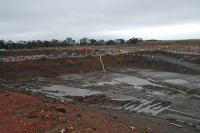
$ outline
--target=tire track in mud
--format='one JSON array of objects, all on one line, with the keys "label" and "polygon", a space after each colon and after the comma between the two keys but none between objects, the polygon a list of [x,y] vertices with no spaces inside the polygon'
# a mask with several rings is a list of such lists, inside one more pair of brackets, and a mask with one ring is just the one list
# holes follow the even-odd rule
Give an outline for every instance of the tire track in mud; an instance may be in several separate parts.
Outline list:
[{"label": "tire track in mud", "polygon": [[124,105],[121,107],[119,108],[121,109],[128,110],[126,111],[140,113],[150,114],[154,116],[157,116],[158,115],[165,110],[171,107],[171,102],[169,102],[165,101],[160,98],[152,98],[151,100],[139,99],[134,100],[130,102],[129,103]]}]

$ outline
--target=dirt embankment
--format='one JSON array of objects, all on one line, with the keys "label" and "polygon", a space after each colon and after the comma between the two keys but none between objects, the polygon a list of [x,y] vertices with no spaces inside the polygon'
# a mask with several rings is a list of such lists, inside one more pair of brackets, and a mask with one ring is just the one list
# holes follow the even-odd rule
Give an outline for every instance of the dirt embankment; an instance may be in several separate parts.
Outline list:
[{"label": "dirt embankment", "polygon": [[[148,68],[153,69],[161,71],[175,72],[185,74],[199,74],[199,71],[190,68],[183,65],[178,64],[174,63],[171,63],[167,61],[161,60],[156,58],[156,56],[163,55],[167,57],[171,57],[173,59],[179,59],[184,56],[182,55],[181,55],[159,51],[143,51],[145,52],[140,52],[136,53],[132,61],[132,65],[134,65],[136,67],[140,67],[150,69]],[[141,55],[146,55],[155,56],[151,58],[143,56]]]},{"label": "dirt embankment", "polygon": [[198,74],[199,72],[187,68],[179,65],[173,64],[167,62],[161,61],[156,60],[138,56],[133,62],[132,65],[135,67],[150,69],[154,69],[158,71],[162,71],[173,72],[184,74]]},{"label": "dirt embankment", "polygon": [[0,56],[6,57],[9,56],[23,56],[21,55],[27,56],[34,55],[45,54],[49,54],[54,52],[56,50],[20,50],[18,51],[1,51]]},{"label": "dirt embankment", "polygon": [[158,51],[154,51],[150,52],[149,51],[145,52],[142,53],[146,54],[159,54],[163,55],[177,59],[185,61],[190,62],[197,64],[200,64],[200,56],[198,55],[191,55],[183,54],[171,53],[163,51],[160,51],[156,50]]},{"label": "dirt embankment", "polygon": [[20,93],[6,92],[0,92],[0,133],[20,133],[24,132],[31,133],[42,133],[46,132],[51,133],[61,132],[66,133],[66,132],[81,133],[99,133],[103,132],[108,133],[135,133],[136,129],[132,130],[130,126],[121,123],[114,119],[104,115],[100,113],[94,112],[87,108],[75,105],[69,104],[65,104],[59,103],[55,101],[46,99],[41,97],[35,97]]},{"label": "dirt embankment", "polygon": [[[11,63],[0,63],[0,78],[3,79],[10,79],[8,80],[14,79],[25,78],[29,78],[37,76],[46,77],[51,77],[63,74],[70,73],[77,73],[93,71],[100,71],[102,70],[102,66],[100,62],[99,57],[87,57],[85,58],[77,58],[49,59],[45,59],[30,61],[19,62]],[[128,61],[130,57],[130,59],[133,57],[125,56],[104,56],[103,61],[106,66],[111,65],[122,64],[126,64]]]},{"label": "dirt embankment", "polygon": [[3,56],[1,57],[15,56],[13,57],[18,56],[29,56],[38,55],[57,56],[57,58],[59,54],[64,53],[68,53],[66,54],[71,55],[73,53],[79,53],[80,55],[80,50],[77,49],[72,47],[73,48],[65,48],[67,49],[62,48],[64,49],[60,48],[61,49],[57,48],[59,49],[54,48],[34,49],[30,49],[22,50],[24,49],[19,50],[15,50],[3,51],[0,52],[0,57]]},{"label": "dirt embankment", "polygon": [[[16,79],[20,80],[21,79],[27,79],[35,77],[54,77],[62,74],[73,73],[78,73],[94,71],[100,71],[102,70],[102,66],[100,62],[99,57],[94,57],[90,56],[92,57],[78,58],[74,58],[52,59],[43,59],[39,60],[29,61],[10,63],[0,63],[0,79],[9,80]],[[121,55],[117,56],[105,56],[103,57],[103,61],[106,67],[112,65],[132,65],[133,67],[148,68],[165,71],[169,71],[182,73],[187,74],[195,74],[196,72],[194,71],[181,66],[151,59],[145,57],[128,55]]]}]

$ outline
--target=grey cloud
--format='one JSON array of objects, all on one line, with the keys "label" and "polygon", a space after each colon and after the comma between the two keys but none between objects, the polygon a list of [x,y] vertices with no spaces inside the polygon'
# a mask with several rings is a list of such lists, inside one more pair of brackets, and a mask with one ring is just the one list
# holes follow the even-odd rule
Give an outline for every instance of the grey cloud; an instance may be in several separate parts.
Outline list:
[{"label": "grey cloud", "polygon": [[101,33],[102,31],[132,29],[137,28],[141,28],[157,26],[163,26],[179,24],[192,23],[196,23],[200,24],[200,1],[198,0],[83,0],[15,0],[0,0],[0,39],[12,39],[16,40],[25,39],[49,39],[54,38],[63,39],[68,36],[71,36],[78,39],[84,36],[89,36],[98,37],[97,32]]}]

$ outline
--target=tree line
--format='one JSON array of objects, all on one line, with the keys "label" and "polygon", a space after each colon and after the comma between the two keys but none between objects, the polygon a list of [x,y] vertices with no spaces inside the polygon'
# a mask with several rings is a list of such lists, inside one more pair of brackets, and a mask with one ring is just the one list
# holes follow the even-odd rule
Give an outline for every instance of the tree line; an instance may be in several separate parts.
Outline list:
[{"label": "tree line", "polygon": [[45,41],[38,40],[26,41],[17,41],[15,42],[11,40],[8,41],[0,40],[0,49],[28,49],[44,47],[50,47],[67,46],[97,46],[114,45],[133,44],[137,44],[142,42],[144,41],[140,38],[132,38],[128,40],[121,39],[109,40],[106,41],[102,40],[97,40],[93,39],[85,38],[80,39],[79,42],[77,42],[71,38],[70,39],[69,37],[62,41],[61,41],[54,39],[53,39],[50,41],[45,40]]}]

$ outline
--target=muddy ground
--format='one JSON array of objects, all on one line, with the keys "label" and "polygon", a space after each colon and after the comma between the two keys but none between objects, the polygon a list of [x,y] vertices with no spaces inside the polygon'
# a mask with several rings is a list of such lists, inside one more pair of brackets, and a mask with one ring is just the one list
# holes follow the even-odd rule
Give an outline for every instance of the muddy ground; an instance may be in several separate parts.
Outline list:
[{"label": "muddy ground", "polygon": [[194,133],[199,132],[200,118],[199,99],[200,77],[197,71],[172,63],[150,59],[142,56],[140,55],[103,56],[103,61],[106,67],[107,72],[102,72],[102,67],[98,57],[75,58],[55,59],[44,59],[32,61],[27,61],[15,63],[0,63],[0,86],[2,90],[0,94],[1,114],[0,132],[60,132],[61,130],[64,132],[117,132],[124,133],[129,132],[148,133]]}]

